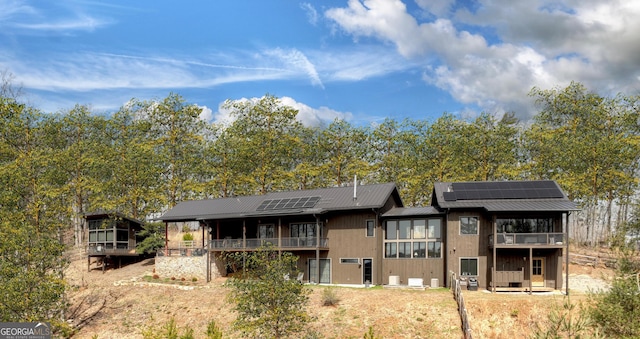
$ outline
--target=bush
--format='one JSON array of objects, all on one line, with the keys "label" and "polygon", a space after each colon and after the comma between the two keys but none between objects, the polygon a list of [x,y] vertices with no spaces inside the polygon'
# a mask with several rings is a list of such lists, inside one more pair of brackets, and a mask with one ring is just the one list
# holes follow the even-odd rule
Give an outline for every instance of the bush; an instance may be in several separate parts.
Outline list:
[{"label": "bush", "polygon": [[334,288],[326,288],[323,290],[322,297],[322,305],[325,306],[333,306],[337,305],[340,300]]},{"label": "bush", "polygon": [[193,241],[194,239],[194,237],[192,233],[186,233],[184,234],[183,235],[183,241]]},{"label": "bush", "polygon": [[222,330],[218,327],[215,321],[216,320],[211,320],[208,325],[207,328],[206,332],[205,332],[207,339],[222,339],[223,335],[223,334]]}]

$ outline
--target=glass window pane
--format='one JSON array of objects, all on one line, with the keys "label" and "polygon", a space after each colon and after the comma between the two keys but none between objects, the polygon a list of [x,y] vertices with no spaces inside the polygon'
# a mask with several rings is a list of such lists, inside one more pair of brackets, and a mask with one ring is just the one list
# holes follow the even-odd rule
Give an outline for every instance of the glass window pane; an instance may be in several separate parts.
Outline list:
[{"label": "glass window pane", "polygon": [[117,230],[117,241],[121,241],[124,242],[128,241],[128,230]]},{"label": "glass window pane", "polygon": [[113,241],[114,237],[114,232],[113,230],[110,230],[106,231],[106,240],[109,241]]},{"label": "glass window pane", "polygon": [[397,256],[397,243],[393,242],[387,242],[389,243],[385,243],[385,258],[396,258]]},{"label": "glass window pane", "polygon": [[470,275],[477,276],[477,259],[475,258],[463,258],[461,259],[460,260],[460,275]]},{"label": "glass window pane", "polygon": [[374,235],[375,226],[374,225],[374,221],[372,220],[367,220],[366,223],[367,230],[366,231],[366,236],[369,237],[373,237]]},{"label": "glass window pane", "polygon": [[441,220],[439,219],[429,219],[428,224],[429,227],[428,232],[428,237],[432,239],[437,239],[441,238]]},{"label": "glass window pane", "polygon": [[89,234],[89,242],[96,242],[97,240],[97,232],[93,231],[90,231]]},{"label": "glass window pane", "polygon": [[397,235],[397,222],[395,221],[387,221],[386,224],[385,239],[396,239]]},{"label": "glass window pane", "polygon": [[290,227],[291,227],[290,231],[292,239],[293,238],[297,238],[299,237],[299,233],[298,224],[291,224]]},{"label": "glass window pane", "polygon": [[97,232],[98,236],[98,241],[106,241],[106,236],[105,231],[99,231]]},{"label": "glass window pane", "polygon": [[429,242],[428,245],[428,257],[431,258],[441,258],[441,242]]},{"label": "glass window pane", "polygon": [[478,234],[478,219],[475,217],[461,217],[460,220],[460,234],[471,234],[473,235]]},{"label": "glass window pane", "polygon": [[398,257],[401,258],[411,258],[411,243],[409,242],[401,242],[399,243],[398,244]]},{"label": "glass window pane", "polygon": [[410,239],[411,224],[411,220],[403,220],[399,221],[399,239]]},{"label": "glass window pane", "polygon": [[416,239],[424,239],[426,236],[426,231],[425,220],[414,220],[413,223],[413,238]]},{"label": "glass window pane", "polygon": [[414,242],[413,245],[413,257],[416,258],[425,258],[426,256],[426,243],[424,242]]}]

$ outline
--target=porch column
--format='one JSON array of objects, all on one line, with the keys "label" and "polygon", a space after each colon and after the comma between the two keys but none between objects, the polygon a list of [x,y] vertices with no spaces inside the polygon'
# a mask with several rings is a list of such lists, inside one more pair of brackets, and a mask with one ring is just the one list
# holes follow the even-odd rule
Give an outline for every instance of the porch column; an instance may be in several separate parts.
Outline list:
[{"label": "porch column", "polygon": [[532,294],[532,279],[533,272],[532,253],[532,249],[530,246],[529,251],[529,294]]},{"label": "porch column", "polygon": [[565,213],[565,228],[566,226],[565,233],[565,237],[566,247],[564,255],[565,255],[565,287],[566,295],[569,296],[569,261],[570,263],[569,256],[569,216],[570,212]]},{"label": "porch column", "polygon": [[165,222],[165,256],[167,256],[169,255],[168,246],[168,222]]},{"label": "porch column", "polygon": [[243,242],[243,249],[246,249],[246,220],[243,220],[243,232],[242,236]]},{"label": "porch column", "polygon": [[278,218],[278,238],[277,240],[278,252],[280,256],[282,250],[281,235],[281,218]]},{"label": "porch column", "polygon": [[497,228],[496,217],[494,214],[493,219],[493,265],[491,271],[491,282],[490,280],[491,285],[491,289],[492,293],[495,293],[496,288],[495,283],[495,276],[497,261],[497,251],[496,247],[497,243]]},{"label": "porch column", "polygon": [[319,259],[320,250],[319,252],[320,236],[320,232],[321,234],[319,219],[316,215],[315,217],[316,221],[316,272],[317,282],[315,283],[319,284],[321,279],[320,278],[320,263]]}]

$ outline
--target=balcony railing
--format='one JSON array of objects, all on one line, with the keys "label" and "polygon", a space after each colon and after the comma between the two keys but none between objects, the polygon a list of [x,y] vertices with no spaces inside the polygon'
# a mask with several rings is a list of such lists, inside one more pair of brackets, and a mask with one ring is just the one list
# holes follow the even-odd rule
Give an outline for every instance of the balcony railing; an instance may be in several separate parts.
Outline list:
[{"label": "balcony railing", "polygon": [[328,247],[328,238],[320,238],[318,243],[318,238],[305,237],[303,238],[281,238],[279,243],[277,238],[244,239],[229,239],[211,240],[209,243],[209,248],[213,250],[252,250],[267,245],[272,245],[277,248],[277,247],[285,249],[315,249],[316,247],[323,248]]},{"label": "balcony railing", "polygon": [[104,246],[89,246],[87,249],[87,253],[90,255],[136,255],[136,248],[108,248]]},{"label": "balcony railing", "polygon": [[493,235],[489,235],[489,246],[498,245],[553,245],[555,246],[565,244],[565,234],[561,233],[500,233],[496,235],[497,241],[494,243]]}]

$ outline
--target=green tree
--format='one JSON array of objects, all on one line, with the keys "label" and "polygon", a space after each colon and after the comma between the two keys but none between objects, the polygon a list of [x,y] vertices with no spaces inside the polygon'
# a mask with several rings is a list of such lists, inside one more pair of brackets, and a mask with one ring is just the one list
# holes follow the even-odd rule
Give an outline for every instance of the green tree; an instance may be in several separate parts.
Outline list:
[{"label": "green tree", "polygon": [[636,338],[640,337],[640,260],[638,259],[637,252],[626,251],[621,254],[618,260],[615,277],[611,287],[608,291],[600,291],[590,296],[591,307],[588,313],[596,325],[606,337],[617,338]]},{"label": "green tree", "polygon": [[244,256],[244,275],[239,278],[231,278],[224,284],[231,289],[227,299],[235,305],[234,309],[237,313],[237,317],[233,324],[236,329],[241,331],[243,335],[251,337],[270,338],[281,338],[290,337],[300,333],[304,330],[310,318],[306,311],[309,292],[305,286],[295,279],[288,277],[294,277],[297,272],[296,265],[298,258],[290,253],[286,252],[279,253],[271,247],[263,247],[254,252],[239,252],[235,255]]},{"label": "green tree", "polygon": [[66,179],[55,165],[55,150],[48,147],[58,136],[50,134],[51,130],[43,128],[43,116],[36,110],[13,99],[0,97],[0,186],[4,188],[0,194],[0,265],[0,284],[2,288],[0,295],[0,321],[50,321],[57,327],[63,325],[64,295],[66,285],[62,275],[67,262],[63,257],[65,246],[62,241],[65,227],[69,217],[65,207],[66,201],[59,196]]},{"label": "green tree", "polygon": [[143,240],[137,244],[136,251],[139,253],[155,253],[159,249],[164,247],[166,239],[165,236],[165,225],[161,222],[149,222],[144,224],[143,223],[143,228],[138,234]]},{"label": "green tree", "polygon": [[258,100],[254,101],[247,100],[241,101],[227,101],[224,106],[236,120],[228,127],[228,131],[235,142],[233,146],[241,164],[243,165],[242,172],[249,181],[251,192],[245,192],[249,194],[264,194],[270,191],[286,188],[286,182],[290,180],[291,173],[295,166],[292,160],[294,151],[299,146],[300,140],[297,133],[303,126],[296,120],[297,110],[282,104],[278,98],[268,94]]},{"label": "green tree", "polygon": [[328,180],[329,185],[341,185],[346,182],[350,182],[355,174],[360,178],[366,178],[370,173],[370,165],[367,161],[367,129],[355,127],[346,121],[341,119],[336,119],[325,129],[322,132],[320,143],[321,148],[325,155],[324,159],[326,162],[322,165],[323,174]]}]

